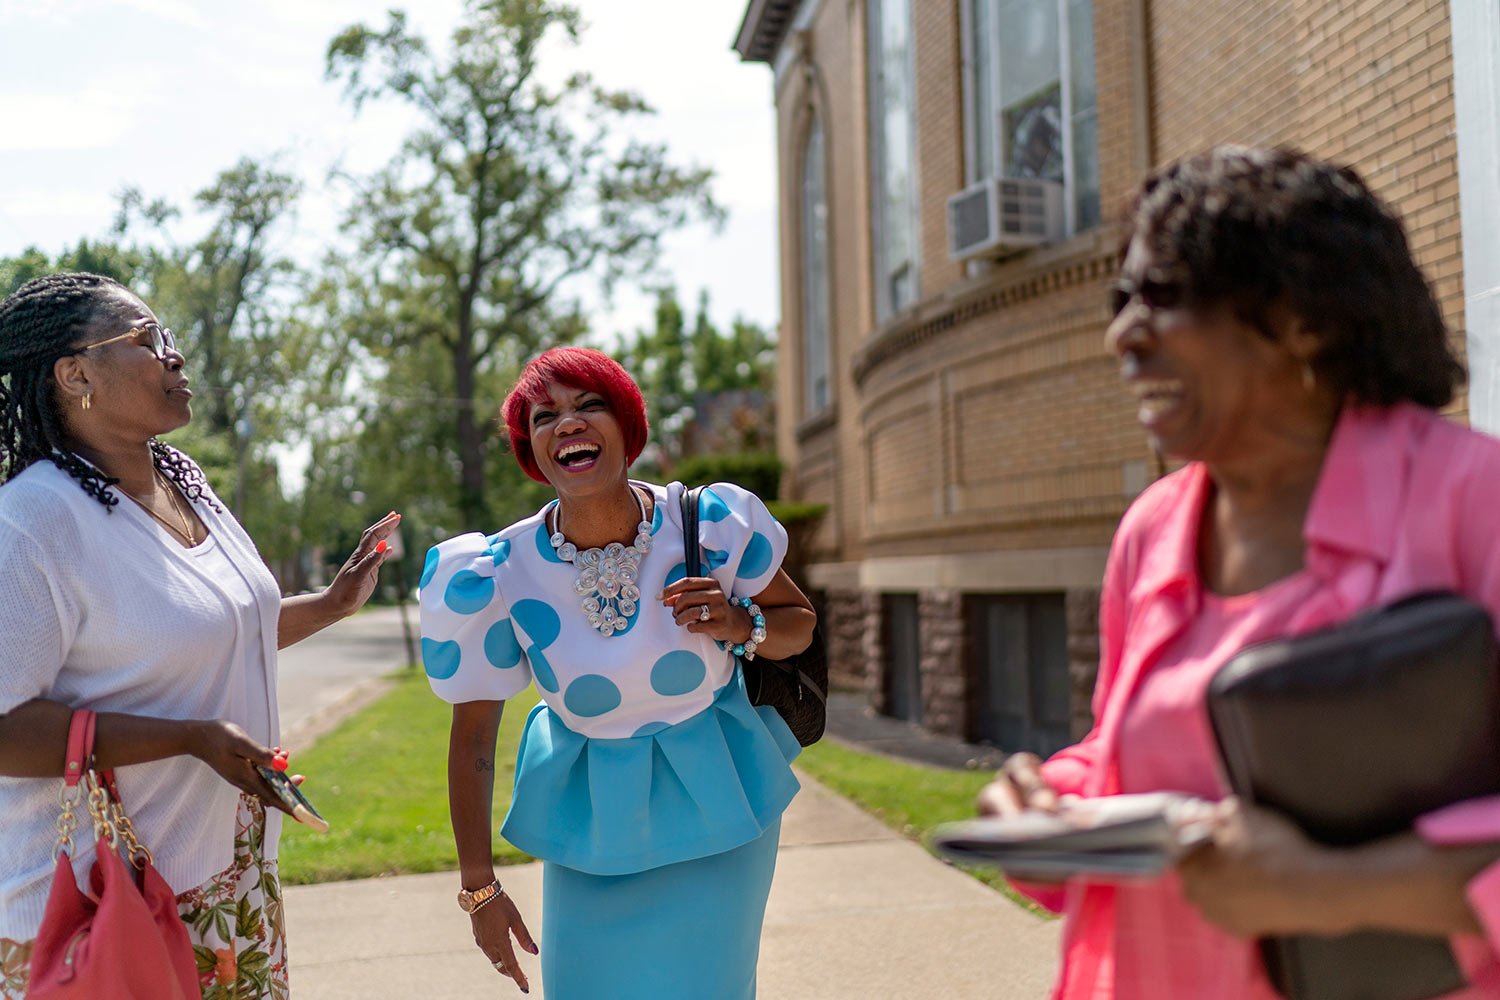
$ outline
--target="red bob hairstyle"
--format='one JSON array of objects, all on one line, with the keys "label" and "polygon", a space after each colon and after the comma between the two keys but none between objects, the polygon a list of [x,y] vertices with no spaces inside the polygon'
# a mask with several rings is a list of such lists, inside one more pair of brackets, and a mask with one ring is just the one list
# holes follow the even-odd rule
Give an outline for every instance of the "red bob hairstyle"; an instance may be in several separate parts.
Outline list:
[{"label": "red bob hairstyle", "polygon": [[638,458],[646,442],[649,428],[643,396],[635,382],[622,366],[605,354],[588,348],[560,347],[546,351],[527,364],[503,403],[501,412],[505,422],[512,450],[521,468],[532,480],[551,485],[538,467],[531,445],[529,422],[532,406],[549,398],[550,385],[559,384],[575,389],[595,392],[604,397],[621,429],[629,465]]}]

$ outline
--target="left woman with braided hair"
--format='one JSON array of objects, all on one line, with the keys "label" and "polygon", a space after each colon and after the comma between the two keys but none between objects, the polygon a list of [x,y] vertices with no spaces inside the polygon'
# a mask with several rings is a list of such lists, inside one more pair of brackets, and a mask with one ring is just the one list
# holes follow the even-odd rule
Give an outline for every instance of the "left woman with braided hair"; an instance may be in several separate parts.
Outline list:
[{"label": "left woman with braided hair", "polygon": [[[0,999],[20,998],[27,990],[30,953],[49,891],[57,796],[73,708],[97,711],[96,765],[116,770],[121,798],[174,893],[195,946],[204,992],[240,998],[287,996],[286,957],[276,860],[281,804],[255,765],[271,766],[278,735],[275,652],[358,610],[373,591],[396,513],[371,526],[332,583],[321,593],[283,599],[250,538],[223,506],[192,459],[156,438],[190,422],[192,395],[175,338],[140,299],[109,277],[58,273],[30,281],[0,303],[0,653],[0,811],[6,826],[0,845]],[[75,873],[86,876],[95,849],[78,837]]]}]

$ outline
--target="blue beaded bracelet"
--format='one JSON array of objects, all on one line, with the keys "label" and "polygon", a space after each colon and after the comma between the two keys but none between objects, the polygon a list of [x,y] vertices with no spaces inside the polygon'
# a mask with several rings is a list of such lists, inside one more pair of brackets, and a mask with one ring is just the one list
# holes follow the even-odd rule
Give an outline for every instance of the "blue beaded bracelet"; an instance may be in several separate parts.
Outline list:
[{"label": "blue beaded bracelet", "polygon": [[761,608],[749,597],[731,598],[730,603],[744,609],[749,613],[752,623],[751,637],[744,643],[736,644],[730,649],[734,656],[754,660],[756,648],[766,640],[766,620]]}]

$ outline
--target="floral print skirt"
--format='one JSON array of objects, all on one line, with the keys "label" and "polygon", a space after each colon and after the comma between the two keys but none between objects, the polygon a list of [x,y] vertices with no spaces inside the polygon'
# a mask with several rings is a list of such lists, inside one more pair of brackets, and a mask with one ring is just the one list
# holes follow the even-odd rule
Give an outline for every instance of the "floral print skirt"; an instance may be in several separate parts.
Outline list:
[{"label": "floral print skirt", "polygon": [[[178,896],[179,911],[194,946],[203,1000],[287,1000],[289,994],[282,895],[276,861],[264,858],[265,808],[259,800],[242,793],[237,814],[234,856],[230,866],[204,883]],[[27,990],[32,943],[0,938],[0,1000],[22,1000]]]}]

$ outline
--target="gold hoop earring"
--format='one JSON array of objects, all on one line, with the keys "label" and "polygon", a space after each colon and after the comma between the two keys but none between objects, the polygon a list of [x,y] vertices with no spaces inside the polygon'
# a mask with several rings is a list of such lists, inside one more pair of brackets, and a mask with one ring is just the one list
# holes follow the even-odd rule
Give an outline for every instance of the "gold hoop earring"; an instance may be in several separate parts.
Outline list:
[{"label": "gold hoop earring", "polygon": [[81,408],[86,411],[90,409],[92,405],[92,393],[91,391],[84,394],[81,399]]},{"label": "gold hoop earring", "polygon": [[1316,390],[1317,384],[1314,372],[1309,361],[1303,360],[1301,367],[1301,379],[1303,387],[1309,394]]}]

